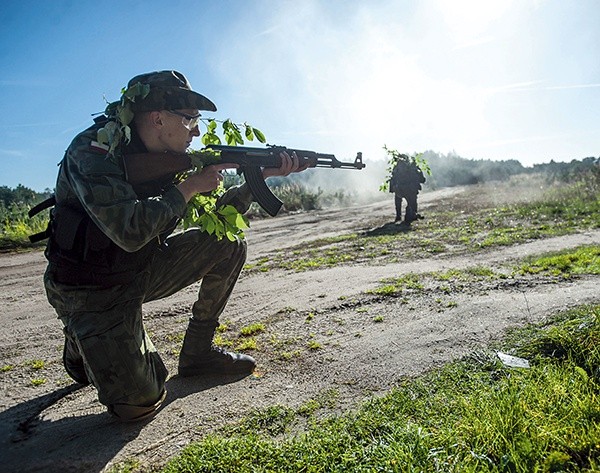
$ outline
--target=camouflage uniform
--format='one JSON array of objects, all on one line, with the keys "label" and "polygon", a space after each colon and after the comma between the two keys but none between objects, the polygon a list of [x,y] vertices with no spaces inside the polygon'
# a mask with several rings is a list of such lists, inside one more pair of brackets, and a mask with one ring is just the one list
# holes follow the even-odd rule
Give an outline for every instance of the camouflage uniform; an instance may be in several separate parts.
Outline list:
[{"label": "camouflage uniform", "polygon": [[[110,158],[103,146],[96,143],[97,130],[105,123],[99,121],[74,138],[62,161],[55,189],[56,205],[51,214],[51,234],[46,252],[49,263],[44,279],[48,299],[62,321],[66,338],[64,356],[65,368],[76,381],[93,384],[98,391],[99,400],[119,417],[130,420],[152,414],[163,400],[167,370],[143,327],[142,303],[166,297],[202,279],[197,301],[192,306],[192,318],[215,325],[226,304],[246,258],[246,241],[219,240],[197,229],[170,235],[186,208],[186,201],[174,184],[153,197],[140,198],[126,180],[119,152]],[[245,185],[229,189],[219,201],[233,205],[242,213],[247,210],[253,197]],[[148,151],[134,130],[130,144],[121,148],[123,154]],[[213,104],[209,101],[202,104],[177,102],[176,107],[205,109]],[[171,106],[167,103],[153,103],[150,108]]]},{"label": "camouflage uniform", "polygon": [[418,193],[426,179],[422,172],[414,162],[411,162],[407,155],[405,160],[400,158],[392,172],[392,176],[390,180],[389,191],[395,193],[396,222],[402,220],[402,200],[405,199],[407,203],[405,214],[404,223],[409,224],[420,217],[417,212],[417,197]]}]

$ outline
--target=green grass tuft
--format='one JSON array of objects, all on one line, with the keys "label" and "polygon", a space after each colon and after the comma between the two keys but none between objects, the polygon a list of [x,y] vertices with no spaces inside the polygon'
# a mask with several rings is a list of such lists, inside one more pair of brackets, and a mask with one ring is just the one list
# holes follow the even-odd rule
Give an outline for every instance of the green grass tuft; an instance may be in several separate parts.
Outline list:
[{"label": "green grass tuft", "polygon": [[521,274],[529,274],[548,273],[555,276],[567,276],[583,274],[600,274],[600,245],[580,246],[574,250],[565,250],[533,259],[520,267]]}]

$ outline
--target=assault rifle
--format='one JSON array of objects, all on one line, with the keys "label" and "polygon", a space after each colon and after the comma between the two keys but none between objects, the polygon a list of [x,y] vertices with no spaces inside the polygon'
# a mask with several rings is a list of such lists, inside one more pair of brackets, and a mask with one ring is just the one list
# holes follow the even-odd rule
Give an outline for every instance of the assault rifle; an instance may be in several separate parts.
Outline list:
[{"label": "assault rifle", "polygon": [[[306,164],[310,167],[320,167],[350,169],[362,169],[366,166],[362,161],[362,153],[358,152],[354,162],[341,162],[334,155],[270,145],[265,148],[258,148],[218,145],[209,145],[202,150],[212,150],[218,152],[213,156],[209,154],[200,158],[203,165],[222,163],[234,164],[238,165],[238,173],[242,173],[257,203],[271,216],[275,216],[283,204],[271,191],[265,183],[262,173],[262,168],[269,167],[281,167],[280,153],[285,151],[291,155],[294,151],[299,158],[301,166]],[[190,170],[193,166],[192,159],[188,153],[144,153],[124,156],[124,163],[127,180],[139,195],[152,195],[152,191],[165,185],[178,173]]]}]

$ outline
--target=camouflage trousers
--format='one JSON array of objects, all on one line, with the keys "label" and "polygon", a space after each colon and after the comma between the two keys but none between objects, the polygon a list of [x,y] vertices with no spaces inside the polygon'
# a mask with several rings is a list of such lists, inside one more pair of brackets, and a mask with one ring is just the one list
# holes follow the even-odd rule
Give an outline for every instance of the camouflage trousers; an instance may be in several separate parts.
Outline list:
[{"label": "camouflage trousers", "polygon": [[219,241],[205,232],[190,230],[168,238],[165,246],[156,253],[148,267],[130,285],[113,287],[106,289],[66,286],[52,282],[51,268],[47,271],[45,280],[48,297],[64,326],[66,343],[80,355],[87,377],[97,390],[99,401],[120,417],[136,417],[137,412],[157,408],[164,396],[164,386],[168,371],[143,327],[141,304],[169,296],[202,279],[197,299],[191,309],[193,318],[206,321],[218,319],[224,308],[236,283],[246,258],[246,242],[242,240],[230,241],[225,238]]},{"label": "camouflage trousers", "polygon": [[395,191],[395,198],[396,221],[402,220],[402,202],[405,198],[407,206],[406,204],[405,216],[404,220],[409,223],[417,219],[417,200],[418,190],[406,190],[404,191]]}]

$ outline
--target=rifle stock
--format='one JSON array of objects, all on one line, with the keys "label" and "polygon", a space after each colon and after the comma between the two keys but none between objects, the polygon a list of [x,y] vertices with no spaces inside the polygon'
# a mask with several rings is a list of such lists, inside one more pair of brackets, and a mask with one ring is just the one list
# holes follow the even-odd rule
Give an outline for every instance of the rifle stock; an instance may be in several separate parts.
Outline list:
[{"label": "rifle stock", "polygon": [[[334,155],[318,153],[313,151],[292,149],[280,146],[269,146],[265,148],[257,148],[217,145],[209,145],[205,148],[219,152],[219,158],[206,158],[206,164],[225,163],[235,164],[239,165],[238,172],[242,173],[256,201],[269,215],[274,216],[279,212],[282,203],[270,190],[266,184],[262,175],[262,168],[269,167],[281,167],[280,153],[286,150],[289,154],[296,153],[302,166],[306,164],[310,167],[322,167],[348,169],[362,169],[366,166],[362,161],[362,153],[358,153],[354,162],[343,162],[336,159]],[[184,153],[144,153],[124,156],[124,163],[126,178],[139,196],[157,195],[163,187],[173,181],[176,174],[192,169],[192,162],[190,156]]]},{"label": "rifle stock", "polygon": [[173,153],[144,153],[124,156],[124,160],[126,180],[133,186],[135,191],[137,186],[157,181],[161,181],[178,173],[190,170],[192,167],[190,156],[184,153],[179,154]]}]

